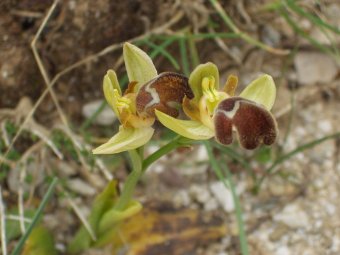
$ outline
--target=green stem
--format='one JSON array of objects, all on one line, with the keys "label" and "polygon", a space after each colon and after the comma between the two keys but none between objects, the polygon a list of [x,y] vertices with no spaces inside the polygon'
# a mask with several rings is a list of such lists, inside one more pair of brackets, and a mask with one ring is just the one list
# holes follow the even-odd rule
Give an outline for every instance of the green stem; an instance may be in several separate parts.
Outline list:
[{"label": "green stem", "polygon": [[130,150],[129,153],[132,165],[132,171],[126,180],[121,194],[114,208],[116,210],[124,210],[128,204],[132,197],[136,186],[141,176],[151,164],[164,155],[177,148],[181,146],[191,144],[191,140],[178,135],[176,138],[161,148],[144,160],[143,159],[143,149],[141,148],[138,150]]},{"label": "green stem", "polygon": [[220,165],[217,161],[213,153],[212,148],[212,147],[209,141],[204,141],[205,146],[212,164],[213,169],[220,179],[229,190],[229,185],[231,190],[233,199],[235,206],[235,210],[237,222],[239,230],[239,235],[241,251],[242,255],[248,255],[249,253],[247,241],[244,224],[242,216],[242,208],[241,208],[239,199],[236,192],[236,188],[232,178],[231,171],[230,173],[229,169],[226,164],[223,164],[222,167],[225,170],[227,177],[228,184],[226,181],[222,173],[222,170]]},{"label": "green stem", "polygon": [[24,234],[20,239],[16,246],[12,252],[11,255],[17,255],[21,254],[21,251],[26,241],[40,218],[47,203],[51,197],[56,185],[58,181],[58,178],[54,177],[50,185],[41,202],[35,214],[31,223],[28,228]]},{"label": "green stem", "polygon": [[167,154],[173,150],[179,147],[187,145],[190,145],[192,141],[189,139],[185,138],[181,136],[177,136],[176,138],[146,158],[143,162],[142,169],[142,173],[144,173],[149,166],[154,162],[163,156]]},{"label": "green stem", "polygon": [[132,165],[132,171],[126,180],[120,197],[119,198],[114,208],[116,210],[124,210],[130,201],[133,195],[136,186],[139,180],[142,173],[142,159],[138,152],[135,150],[130,150],[129,153]]}]

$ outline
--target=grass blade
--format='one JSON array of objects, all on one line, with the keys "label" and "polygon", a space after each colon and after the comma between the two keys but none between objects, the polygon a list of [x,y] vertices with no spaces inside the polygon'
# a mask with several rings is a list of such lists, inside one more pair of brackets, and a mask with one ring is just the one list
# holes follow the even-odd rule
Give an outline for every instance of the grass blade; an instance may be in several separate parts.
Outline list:
[{"label": "grass blade", "polygon": [[[239,199],[236,192],[236,188],[232,178],[231,172],[230,171],[226,164],[222,165],[222,169],[221,169],[221,167],[218,163],[213,153],[212,148],[212,147],[209,141],[204,141],[204,144],[208,153],[210,161],[211,161],[212,167],[215,172],[220,180],[224,183],[225,187],[229,189],[229,185],[232,193],[233,201],[234,199],[236,217],[239,230],[239,237],[240,241],[241,253],[243,255],[249,255],[249,253],[247,241],[244,224],[242,216],[242,208],[241,208]],[[225,172],[227,177],[227,182],[225,179],[222,172],[223,168],[224,172]]]},{"label": "grass blade", "polygon": [[328,48],[323,45],[319,42],[311,37],[298,26],[296,24],[289,16],[289,15],[286,10],[280,9],[280,14],[295,31],[297,34],[306,39],[313,45],[318,48],[324,52],[333,56],[333,52]]},{"label": "grass blade", "polygon": [[166,58],[169,60],[169,61],[177,71],[178,69],[179,71],[180,67],[177,61],[165,48],[166,47],[159,46],[150,41],[146,40],[144,40],[144,43],[149,46],[155,50],[156,50]]},{"label": "grass blade", "polygon": [[2,192],[2,188],[0,185],[0,216],[1,234],[1,239],[2,253],[3,255],[7,255],[7,245],[6,230],[6,226],[5,211],[5,207],[3,201]]},{"label": "grass blade", "polygon": [[272,165],[265,170],[265,175],[262,176],[256,186],[256,191],[258,191],[259,190],[261,185],[266,177],[267,176],[272,173],[277,166],[293,156],[305,150],[315,146],[327,140],[336,138],[340,138],[340,132],[339,132],[326,136],[325,136],[319,139],[314,140],[308,143],[302,145],[278,158]]},{"label": "grass blade", "polygon": [[285,2],[290,9],[291,9],[298,14],[306,18],[316,25],[316,26],[323,27],[337,34],[340,34],[340,29],[327,23],[317,16],[313,15],[312,14],[307,12],[303,9],[301,8],[297,5],[295,0],[285,0]]},{"label": "grass blade", "polygon": [[19,255],[27,239],[35,226],[39,219],[42,214],[44,208],[51,197],[52,194],[58,181],[58,178],[56,177],[55,176],[51,183],[39,206],[33,218],[31,223],[27,229],[27,230],[23,236],[20,239],[15,248],[11,254],[12,255]]},{"label": "grass blade", "polygon": [[184,38],[180,38],[179,41],[180,52],[181,56],[183,71],[186,76],[189,76],[190,74],[190,68],[188,58],[186,44],[186,40]]},{"label": "grass blade", "polygon": [[229,17],[220,4],[217,0],[209,0],[211,4],[215,9],[218,13],[227,26],[236,34],[241,38],[248,43],[258,47],[271,53],[279,55],[285,55],[289,54],[289,50],[280,49],[274,48],[259,41],[253,38],[248,34],[240,30],[234,23],[230,17]]}]

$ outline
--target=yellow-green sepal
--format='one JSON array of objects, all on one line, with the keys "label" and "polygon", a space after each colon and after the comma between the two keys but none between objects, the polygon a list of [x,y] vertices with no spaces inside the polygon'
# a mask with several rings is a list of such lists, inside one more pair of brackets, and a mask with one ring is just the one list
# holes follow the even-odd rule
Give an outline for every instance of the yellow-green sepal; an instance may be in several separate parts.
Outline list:
[{"label": "yellow-green sepal", "polygon": [[105,98],[107,102],[114,111],[117,116],[119,117],[119,114],[118,109],[116,104],[115,93],[118,93],[120,97],[122,95],[121,88],[120,88],[116,73],[112,70],[108,70],[106,75],[104,76],[103,83],[103,89]]},{"label": "yellow-green sepal", "polygon": [[105,213],[100,221],[98,230],[99,234],[104,232],[113,227],[118,223],[121,222],[126,219],[131,217],[141,211],[142,207],[141,203],[137,201],[133,200],[130,200],[128,204],[124,210],[117,210],[114,208],[111,209]]},{"label": "yellow-green sepal", "polygon": [[157,71],[150,57],[146,53],[136,46],[129,43],[124,43],[123,49],[123,53],[125,65],[128,76],[130,82],[136,81],[138,84],[136,87],[134,92],[138,91],[138,87],[139,87],[157,76]]},{"label": "yellow-green sepal", "polygon": [[263,105],[268,111],[270,111],[275,101],[276,95],[276,87],[273,78],[269,75],[265,74],[253,81],[241,92],[240,97],[242,97]]},{"label": "yellow-green sepal", "polygon": [[205,140],[209,139],[214,136],[214,131],[204,125],[200,122],[192,120],[180,120],[172,117],[162,112],[156,110],[155,112],[158,119],[164,126],[170,129],[180,135],[190,139],[197,140]]},{"label": "yellow-green sepal", "polygon": [[109,141],[93,150],[93,154],[113,154],[134,149],[140,147],[148,142],[151,138],[154,132],[154,129],[150,127],[140,128],[125,128],[122,126],[120,126],[119,131],[116,135],[112,137]]},{"label": "yellow-green sepal", "polygon": [[203,95],[202,86],[202,82],[203,78],[208,77],[213,77],[215,81],[215,88],[218,89],[219,87],[219,73],[218,69],[216,65],[210,62],[206,62],[208,63],[198,65],[189,76],[189,84],[194,94],[194,99],[193,99],[197,104],[202,95]]},{"label": "yellow-green sepal", "polygon": [[47,255],[45,254],[53,255],[57,255],[57,250],[55,249],[55,245],[54,241],[53,236],[49,230],[41,225],[36,227],[35,227],[26,241],[23,251],[21,254],[24,255]]}]

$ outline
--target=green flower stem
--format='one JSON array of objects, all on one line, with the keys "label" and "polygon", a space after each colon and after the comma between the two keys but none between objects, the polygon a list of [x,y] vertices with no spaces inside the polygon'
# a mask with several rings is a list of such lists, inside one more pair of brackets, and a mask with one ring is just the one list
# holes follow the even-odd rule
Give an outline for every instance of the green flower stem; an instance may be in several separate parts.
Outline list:
[{"label": "green flower stem", "polygon": [[167,144],[146,158],[143,162],[142,169],[142,173],[144,173],[149,166],[154,162],[163,156],[167,154],[173,150],[179,147],[183,146],[187,146],[191,144],[192,144],[192,140],[185,138],[181,136],[177,136],[177,137]]},{"label": "green flower stem", "polygon": [[135,150],[130,150],[129,153],[132,165],[132,171],[126,180],[121,194],[113,210],[123,211],[131,200],[136,186],[141,176],[151,164],[164,155],[177,148],[186,145],[191,144],[191,140],[178,135],[176,138],[158,150],[143,161],[143,148]]},{"label": "green flower stem", "polygon": [[114,208],[116,210],[124,210],[130,201],[133,195],[136,186],[141,176],[142,172],[142,159],[138,152],[135,150],[130,150],[129,153],[132,164],[132,171],[126,180],[120,197],[119,198]]}]

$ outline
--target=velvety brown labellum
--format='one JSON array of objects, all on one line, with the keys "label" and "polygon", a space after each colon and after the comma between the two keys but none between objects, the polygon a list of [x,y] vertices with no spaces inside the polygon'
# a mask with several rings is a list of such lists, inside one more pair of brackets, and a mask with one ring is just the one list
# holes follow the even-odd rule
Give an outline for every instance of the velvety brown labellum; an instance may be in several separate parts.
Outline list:
[{"label": "velvety brown labellum", "polygon": [[156,109],[169,115],[175,117],[179,116],[179,108],[181,104],[184,97],[193,98],[193,94],[189,86],[188,82],[188,78],[182,75],[175,73],[170,72],[162,73],[152,80],[142,86],[139,91],[136,98],[136,106],[137,112],[141,115],[146,115],[154,117],[155,115],[154,111]]},{"label": "velvety brown labellum", "polygon": [[262,143],[269,145],[273,144],[277,136],[277,129],[276,122],[271,113],[261,106],[252,101],[239,97],[232,97],[222,101],[216,110],[214,118],[216,140],[221,143],[227,145],[233,142],[232,131],[233,127],[236,129],[241,146],[247,149],[254,149]]}]

